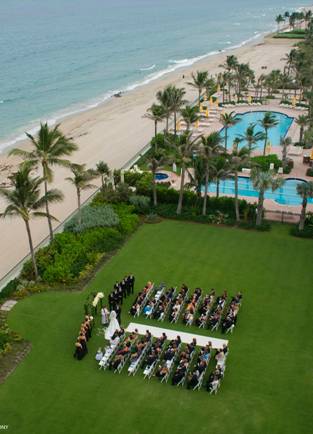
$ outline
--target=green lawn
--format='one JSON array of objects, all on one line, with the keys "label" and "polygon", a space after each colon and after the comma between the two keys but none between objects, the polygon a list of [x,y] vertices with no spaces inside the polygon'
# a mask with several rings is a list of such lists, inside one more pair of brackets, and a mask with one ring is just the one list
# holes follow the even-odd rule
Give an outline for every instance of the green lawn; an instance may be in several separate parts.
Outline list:
[{"label": "green lawn", "polygon": [[[294,238],[288,235],[288,228],[277,224],[270,233],[263,233],[168,221],[160,224],[142,226],[126,245],[98,274],[90,286],[83,293],[46,293],[27,298],[15,307],[9,317],[10,326],[32,342],[32,351],[0,389],[0,424],[9,424],[8,434],[78,434],[210,434],[308,434],[313,432],[313,347],[312,342],[313,320],[313,245],[311,241]],[[82,317],[83,303],[88,290],[108,290],[115,281],[130,271],[137,276],[137,290],[149,279],[166,282],[169,286],[185,283],[193,287],[200,286],[208,290],[213,287],[220,293],[225,287],[231,293],[241,290],[244,296],[237,327],[230,339],[230,349],[225,376],[217,396],[209,396],[205,390],[194,392],[159,383],[154,377],[149,383],[140,373],[130,379],[124,371],[120,376],[108,371],[99,371],[93,356],[101,339],[95,335],[88,345],[90,353],[81,363],[73,359],[73,344]],[[124,307],[123,324],[127,324],[130,320]],[[185,329],[181,324],[176,329]]]}]

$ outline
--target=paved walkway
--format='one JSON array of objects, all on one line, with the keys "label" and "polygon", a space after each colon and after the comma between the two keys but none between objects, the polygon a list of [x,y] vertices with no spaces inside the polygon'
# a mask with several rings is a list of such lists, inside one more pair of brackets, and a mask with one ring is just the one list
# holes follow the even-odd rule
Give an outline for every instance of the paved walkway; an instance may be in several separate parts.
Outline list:
[{"label": "paved walkway", "polygon": [[195,338],[198,346],[206,346],[210,341],[212,344],[212,348],[218,349],[222,348],[224,344],[228,345],[228,340],[214,338],[206,336],[189,333],[168,329],[141,324],[135,323],[130,323],[126,330],[128,333],[134,332],[136,328],[139,334],[144,335],[148,329],[152,336],[158,338],[162,336],[162,333],[166,333],[168,340],[173,340],[179,335],[183,343],[190,343],[194,337]]},{"label": "paved walkway", "polygon": [[6,311],[7,312],[11,310],[15,305],[18,302],[15,300],[7,300],[4,304],[0,306],[0,310],[2,311]]}]

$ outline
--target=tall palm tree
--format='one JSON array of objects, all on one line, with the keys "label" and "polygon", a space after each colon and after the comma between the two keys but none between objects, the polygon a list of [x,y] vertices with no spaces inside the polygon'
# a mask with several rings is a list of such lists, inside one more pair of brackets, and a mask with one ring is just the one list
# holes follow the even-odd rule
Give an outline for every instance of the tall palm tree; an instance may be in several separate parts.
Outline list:
[{"label": "tall palm tree", "polygon": [[[59,192],[56,190],[48,190],[42,197],[41,192],[41,185],[44,180],[42,177],[31,177],[31,172],[32,168],[31,164],[24,163],[24,164],[20,166],[19,170],[10,177],[12,188],[0,188],[0,195],[4,197],[8,205],[2,214],[0,214],[1,217],[19,217],[23,219],[26,228],[30,250],[35,280],[38,280],[38,272],[35,254],[30,227],[30,219],[33,217],[47,217],[47,213],[39,211],[44,208],[47,202],[51,203],[59,200]],[[55,219],[54,217],[50,215],[51,219]]]},{"label": "tall palm tree", "polygon": [[312,181],[310,182],[302,182],[297,184],[297,191],[298,195],[302,197],[302,208],[299,223],[299,229],[301,232],[304,228],[306,216],[306,211],[308,199],[313,197],[313,183]]},{"label": "tall palm tree", "polygon": [[251,153],[253,146],[257,144],[257,142],[264,139],[264,134],[261,132],[255,132],[256,123],[250,123],[246,130],[244,134],[240,136],[240,139],[247,142],[249,151]]},{"label": "tall palm tree", "polygon": [[166,124],[165,131],[168,132],[169,123],[169,119],[172,113],[171,89],[171,86],[167,86],[163,91],[158,91],[156,95],[156,97],[162,107],[162,109],[164,113],[164,119],[166,120]]},{"label": "tall palm tree", "polygon": [[158,130],[158,123],[162,122],[166,117],[166,111],[163,105],[154,103],[147,109],[147,113],[143,116],[153,121],[154,122],[155,136],[157,136]]},{"label": "tall palm tree", "polygon": [[195,123],[200,118],[199,111],[198,107],[194,106],[190,106],[186,105],[180,112],[182,117],[186,124],[187,130],[188,132],[190,129],[191,124]]},{"label": "tall palm tree", "polygon": [[303,143],[304,130],[305,128],[308,124],[308,116],[304,115],[299,115],[297,119],[296,120],[297,125],[300,127],[299,139],[299,143]]},{"label": "tall palm tree", "polygon": [[91,169],[86,169],[86,164],[72,164],[70,166],[73,176],[71,177],[67,177],[66,180],[70,182],[74,186],[76,190],[78,207],[78,219],[80,225],[81,223],[81,192],[89,189],[96,188],[96,185],[89,183],[99,175],[95,170]]},{"label": "tall palm tree", "polygon": [[204,160],[205,168],[205,177],[204,184],[205,186],[203,204],[202,215],[206,215],[207,204],[207,200],[209,181],[210,168],[212,167],[212,158],[216,156],[223,151],[223,147],[221,145],[222,139],[219,132],[212,132],[206,137],[201,137],[201,145],[200,150],[202,159]]},{"label": "tall palm tree", "polygon": [[[48,183],[53,182],[53,175],[52,166],[69,166],[69,161],[63,158],[70,155],[77,149],[77,145],[73,143],[71,139],[67,138],[59,129],[59,124],[51,128],[46,123],[40,125],[39,131],[36,137],[26,133],[32,144],[33,148],[31,151],[27,151],[20,149],[13,149],[9,154],[20,156],[34,166],[41,165],[44,182],[44,190],[46,194],[48,190]],[[45,205],[49,229],[50,239],[53,240],[53,234],[52,219],[50,218],[49,203],[48,200]],[[62,200],[62,195],[59,191],[59,200]]]},{"label": "tall palm tree", "polygon": [[228,113],[221,114],[220,118],[220,122],[221,122],[224,128],[225,134],[225,144],[224,146],[226,152],[227,150],[227,146],[228,132],[228,128],[237,124],[240,120],[237,116],[236,118],[236,114],[233,110],[232,112]]},{"label": "tall palm tree", "polygon": [[101,178],[102,190],[105,186],[105,180],[110,174],[110,170],[108,164],[103,161],[99,161],[96,166],[96,170],[99,175],[100,175]]},{"label": "tall palm tree", "polygon": [[275,20],[277,24],[277,32],[279,32],[280,28],[280,24],[284,22],[285,21],[284,17],[280,14],[276,16]]},{"label": "tall palm tree", "polygon": [[266,148],[268,137],[268,130],[274,127],[278,124],[278,121],[276,117],[273,113],[269,112],[265,112],[263,119],[259,121],[259,123],[264,130],[264,140],[263,155],[265,155]]},{"label": "tall palm tree", "polygon": [[240,220],[239,206],[238,193],[238,172],[242,166],[246,165],[250,160],[250,149],[245,146],[239,149],[237,148],[239,147],[235,147],[232,152],[230,156],[230,160],[231,170],[234,176],[235,186],[235,209],[236,221],[239,222]]},{"label": "tall palm tree", "polygon": [[193,80],[192,82],[188,82],[188,85],[192,86],[198,90],[198,105],[200,109],[201,101],[201,96],[204,89],[206,89],[206,85],[208,80],[208,72],[206,71],[197,71],[196,73],[192,73],[191,75]]},{"label": "tall palm tree", "polygon": [[190,166],[195,151],[198,147],[199,137],[192,139],[192,133],[187,131],[183,134],[177,138],[171,136],[167,138],[168,145],[173,148],[174,153],[174,157],[176,162],[181,168],[181,178],[179,194],[179,198],[177,208],[177,214],[180,215],[182,211],[183,200],[183,196],[185,184],[185,177],[187,168]]},{"label": "tall palm tree", "polygon": [[213,160],[213,177],[216,183],[216,195],[217,199],[219,197],[220,181],[227,178],[231,173],[231,169],[230,164],[228,158],[222,157],[218,157]]},{"label": "tall palm tree", "polygon": [[281,137],[280,144],[282,147],[282,164],[284,169],[287,165],[287,159],[288,147],[291,145],[292,141],[290,137]]},{"label": "tall palm tree", "polygon": [[253,168],[251,172],[251,179],[254,187],[259,193],[258,199],[257,212],[256,225],[259,226],[262,224],[263,219],[264,199],[266,190],[270,189],[274,191],[283,185],[284,179],[278,176],[272,171],[263,171],[259,168]]},{"label": "tall palm tree", "polygon": [[168,160],[164,151],[165,150],[156,150],[152,148],[152,150],[148,157],[147,163],[150,170],[152,174],[152,181],[153,201],[153,205],[157,207],[157,191],[156,174],[158,170],[168,162]]},{"label": "tall palm tree", "polygon": [[185,103],[184,96],[186,92],[183,88],[178,88],[174,86],[169,86],[170,99],[170,103],[171,111],[174,115],[174,134],[176,137],[177,131],[177,112],[179,112],[181,108]]}]

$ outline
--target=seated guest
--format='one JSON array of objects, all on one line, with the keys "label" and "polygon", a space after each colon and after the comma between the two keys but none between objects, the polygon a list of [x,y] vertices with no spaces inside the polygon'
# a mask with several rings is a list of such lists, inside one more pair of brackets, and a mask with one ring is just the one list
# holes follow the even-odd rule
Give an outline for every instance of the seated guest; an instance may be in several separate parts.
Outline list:
[{"label": "seated guest", "polygon": [[103,357],[103,352],[101,348],[102,347],[98,348],[97,352],[95,357],[96,361],[100,361]]}]

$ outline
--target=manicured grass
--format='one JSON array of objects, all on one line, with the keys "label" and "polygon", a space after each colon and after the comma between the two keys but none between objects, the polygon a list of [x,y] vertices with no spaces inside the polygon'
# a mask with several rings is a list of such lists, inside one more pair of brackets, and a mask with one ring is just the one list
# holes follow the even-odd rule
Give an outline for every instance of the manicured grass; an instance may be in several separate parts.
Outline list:
[{"label": "manicured grass", "polygon": [[[308,434],[313,432],[312,410],[313,406],[313,348],[312,344],[313,314],[312,272],[313,246],[311,241],[294,238],[288,235],[288,228],[277,224],[270,233],[260,233],[188,223],[167,221],[160,224],[142,226],[127,244],[98,274],[87,290],[80,293],[46,293],[28,298],[18,303],[9,317],[10,326],[24,335],[33,345],[32,351],[0,389],[0,424],[9,424],[9,433],[20,434],[68,434],[72,433],[109,434],[231,434]],[[211,396],[204,390],[194,392],[160,383],[154,378],[148,383],[139,372],[135,377],[99,371],[93,356],[101,339],[94,335],[89,344],[89,354],[81,363],[73,359],[73,344],[83,314],[83,303],[88,291],[108,290],[114,282],[130,270],[137,276],[136,291],[148,280],[163,281],[170,285],[185,283],[193,287],[200,286],[208,290],[213,287],[220,293],[225,287],[231,293],[241,290],[244,296],[236,330],[230,338],[230,350],[225,377],[217,396]],[[125,326],[130,320],[124,306],[123,321]],[[127,303],[127,307],[132,303],[132,296]],[[185,329],[181,324],[176,329]]]}]

